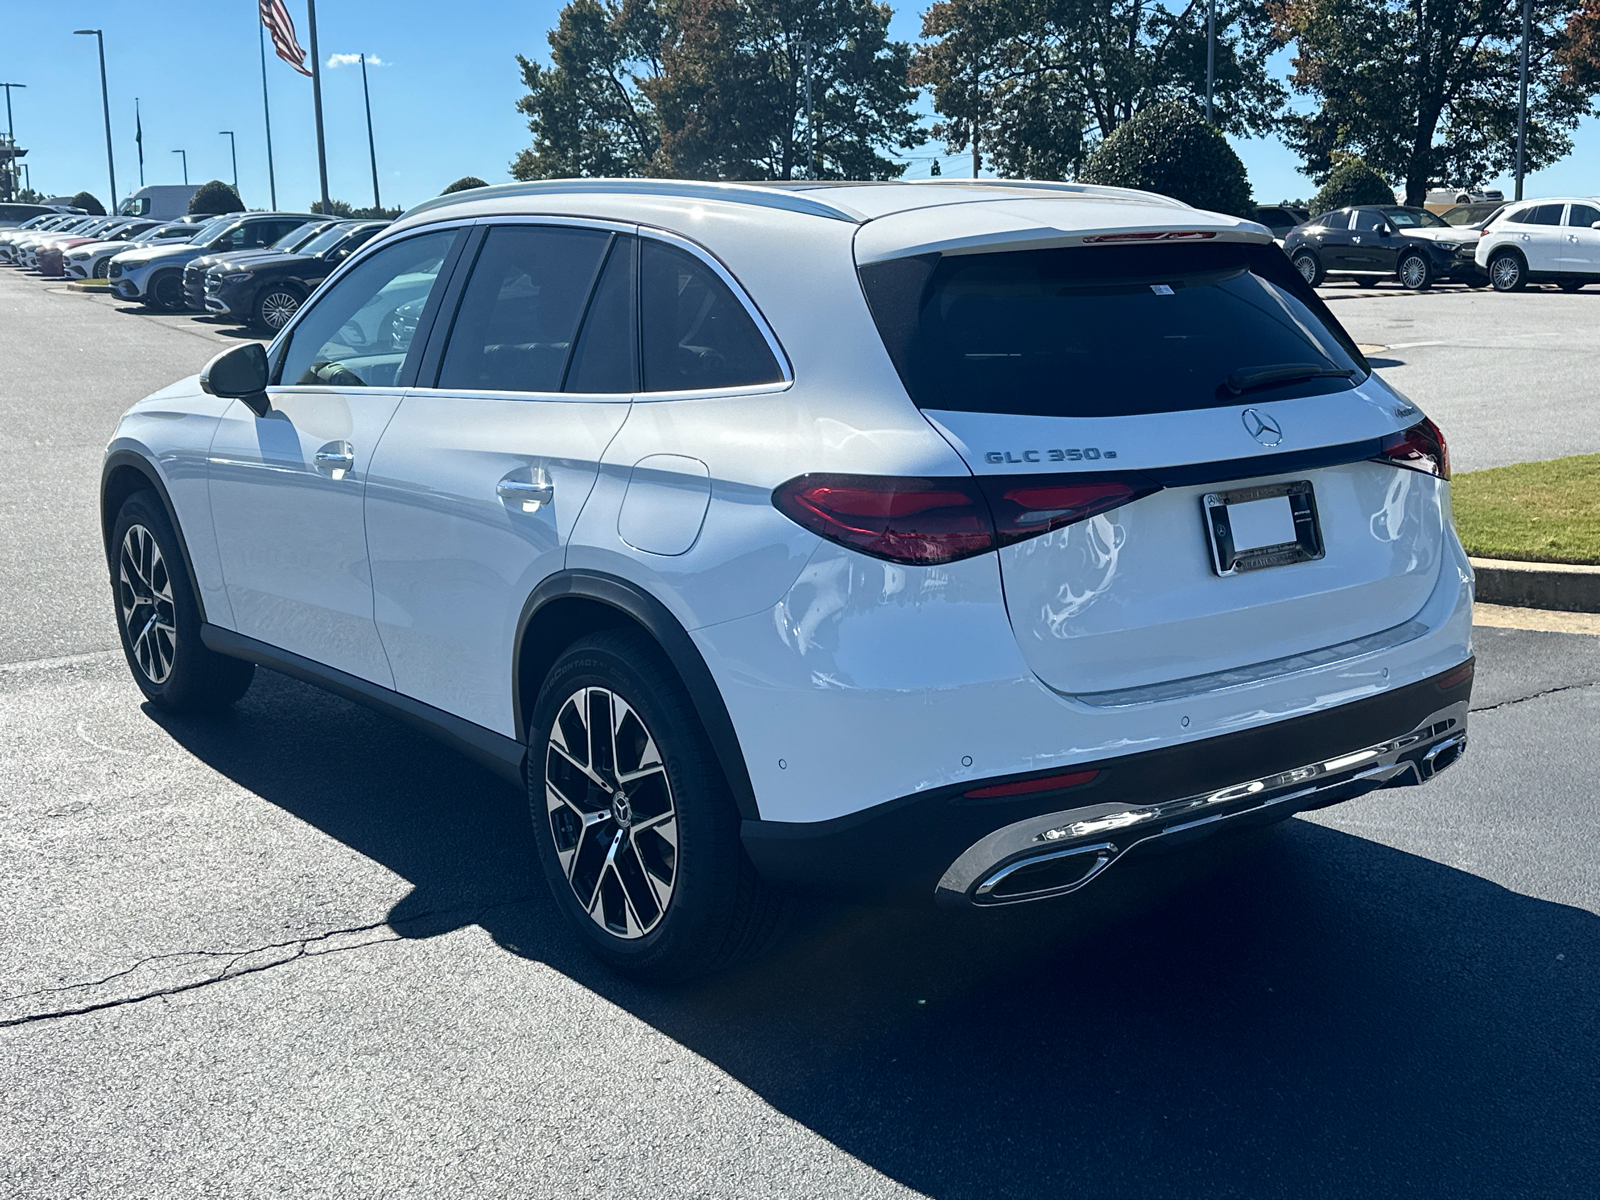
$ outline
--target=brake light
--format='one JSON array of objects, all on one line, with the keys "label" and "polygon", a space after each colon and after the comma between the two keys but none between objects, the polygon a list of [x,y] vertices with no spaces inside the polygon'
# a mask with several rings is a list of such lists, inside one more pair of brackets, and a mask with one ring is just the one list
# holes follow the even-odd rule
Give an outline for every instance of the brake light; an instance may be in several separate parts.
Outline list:
[{"label": "brake light", "polygon": [[1136,476],[1082,476],[923,478],[840,475],[802,475],[773,491],[773,504],[789,518],[818,535],[871,556],[909,565],[935,565],[971,557],[1070,525],[1160,490],[1160,485]]},{"label": "brake light", "polygon": [[805,475],[779,486],[772,495],[774,505],[796,523],[827,539],[878,558],[910,565],[935,565],[974,556],[996,548],[995,530],[986,504],[972,479],[938,479],[870,476]]},{"label": "brake light", "polygon": [[1447,444],[1441,430],[1429,419],[1424,419],[1402,432],[1384,439],[1380,459],[1394,465],[1436,476],[1441,479],[1450,479],[1450,468]]}]

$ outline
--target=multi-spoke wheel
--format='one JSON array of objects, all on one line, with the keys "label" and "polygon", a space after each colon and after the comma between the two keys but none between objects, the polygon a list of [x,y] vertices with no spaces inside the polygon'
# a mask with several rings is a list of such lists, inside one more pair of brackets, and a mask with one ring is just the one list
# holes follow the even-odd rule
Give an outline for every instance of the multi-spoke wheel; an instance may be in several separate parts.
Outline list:
[{"label": "multi-spoke wheel", "polygon": [[1308,285],[1313,287],[1320,286],[1325,277],[1325,271],[1319,259],[1313,252],[1302,250],[1296,254],[1293,260],[1293,265]]},{"label": "multi-spoke wheel", "polygon": [[118,607],[136,666],[152,684],[163,684],[171,674],[178,639],[171,578],[167,565],[153,534],[143,524],[131,524],[125,532],[117,562],[118,579],[117,590]]},{"label": "multi-spoke wheel", "polygon": [[1496,292],[1509,292],[1520,291],[1526,286],[1527,278],[1526,264],[1519,252],[1512,250],[1497,251],[1488,264],[1489,279]]},{"label": "multi-spoke wheel", "polygon": [[173,711],[197,711],[225,706],[240,698],[253,678],[254,664],[218,655],[204,646],[200,634],[202,619],[176,532],[158,495],[142,489],[128,496],[120,506],[109,543],[111,575],[119,634],[136,684],[152,703]]},{"label": "multi-spoke wheel", "polygon": [[642,937],[659,924],[672,901],[678,853],[678,828],[671,786],[657,744],[636,712],[622,697],[603,687],[582,687],[561,706],[549,739],[545,768],[547,816],[558,859],[575,898],[593,920],[614,935],[627,939]]},{"label": "multi-spoke wheel", "polygon": [[259,330],[274,335],[286,326],[298,310],[304,297],[292,287],[280,286],[269,286],[255,300],[253,318]]},{"label": "multi-spoke wheel", "polygon": [[740,817],[722,769],[680,679],[657,645],[638,630],[610,630],[579,640],[561,653],[546,676],[530,721],[528,770],[530,805],[541,864],[559,908],[588,947],[612,968],[655,980],[679,979],[718,968],[756,950],[776,927],[783,903],[758,878],[740,842]]},{"label": "multi-spoke wheel", "polygon": [[1429,260],[1419,252],[1411,252],[1400,260],[1397,270],[1402,285],[1408,289],[1417,291],[1429,289],[1433,280],[1433,271]]}]

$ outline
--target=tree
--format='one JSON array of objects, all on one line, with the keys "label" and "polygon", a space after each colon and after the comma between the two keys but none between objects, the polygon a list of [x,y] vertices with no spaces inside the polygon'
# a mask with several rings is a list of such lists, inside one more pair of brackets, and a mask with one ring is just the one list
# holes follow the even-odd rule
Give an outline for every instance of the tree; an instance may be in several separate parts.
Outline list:
[{"label": "tree", "polygon": [[[1288,118],[1284,135],[1318,183],[1327,180],[1336,165],[1335,151],[1359,154],[1379,174],[1404,181],[1406,203],[1420,206],[1431,183],[1474,188],[1515,165],[1521,0],[1277,0],[1269,5],[1281,42],[1295,44],[1291,82],[1297,92],[1317,99],[1317,111]],[[1561,63],[1557,54],[1569,44],[1564,27],[1572,8],[1571,0],[1533,0],[1526,166],[1533,171],[1558,160],[1572,150],[1571,130],[1589,109],[1594,89]]]},{"label": "tree", "polygon": [[353,208],[350,215],[355,218],[365,220],[394,220],[398,218],[403,210],[399,207],[387,208],[370,206],[363,208]]},{"label": "tree", "polygon": [[190,214],[225,214],[245,211],[245,206],[239,196],[231,186],[219,180],[212,180],[200,186],[191,198],[188,209]]},{"label": "tree", "polygon": [[[1097,144],[1149,105],[1176,98],[1202,108],[1206,75],[1206,5],[1200,0],[1171,5],[1155,0],[939,0],[924,15],[923,36],[929,40],[915,53],[912,81],[932,91],[934,106],[943,119],[932,130],[953,154],[977,145],[1001,175],[1071,178]],[[1219,129],[1235,134],[1263,134],[1273,129],[1286,94],[1267,69],[1267,56],[1276,48],[1272,25],[1258,5],[1242,0],[1219,0],[1214,112]]]},{"label": "tree", "polygon": [[1395,195],[1388,183],[1361,158],[1350,156],[1344,158],[1329,174],[1322,188],[1308,205],[1313,216],[1336,209],[1359,205],[1389,205],[1394,203]]},{"label": "tree", "polygon": [[1571,16],[1566,27],[1564,41],[1556,56],[1564,68],[1563,79],[1592,93],[1600,88],[1600,0],[1585,0],[1583,6]]},{"label": "tree", "polygon": [[474,176],[469,175],[460,178],[450,184],[442,191],[440,195],[448,195],[464,191],[489,186],[486,182]]},{"label": "tree", "polygon": [[106,216],[106,210],[94,195],[84,190],[72,196],[69,202],[72,207],[81,208],[89,215],[98,216]]},{"label": "tree", "polygon": [[884,153],[918,140],[914,88],[906,81],[911,47],[888,38],[889,7],[867,0],[572,0],[551,35],[552,63],[548,68],[519,58],[529,92],[517,105],[528,117],[535,142],[511,164],[518,179],[584,175],[651,175],[719,179],[791,179],[811,173],[805,83],[810,75],[816,175],[826,178],[893,178],[905,169]]},{"label": "tree", "polygon": [[1167,195],[1199,208],[1241,216],[1254,215],[1251,191],[1243,164],[1221,133],[1205,122],[1202,115],[1179,100],[1164,100],[1149,106],[1121,125],[1099,145],[1085,165],[1081,178],[1086,182],[1141,189]]},{"label": "tree", "polygon": [[[349,218],[355,216],[355,211],[349,203],[335,198],[330,198],[329,206],[325,214],[338,218]],[[324,215],[321,200],[315,200],[308,206],[307,211],[314,214]]]}]

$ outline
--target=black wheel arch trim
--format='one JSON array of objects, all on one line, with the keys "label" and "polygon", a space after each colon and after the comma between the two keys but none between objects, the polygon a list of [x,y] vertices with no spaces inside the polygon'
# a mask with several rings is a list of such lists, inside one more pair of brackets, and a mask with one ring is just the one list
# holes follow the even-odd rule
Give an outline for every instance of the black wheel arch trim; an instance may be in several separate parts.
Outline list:
[{"label": "black wheel arch trim", "polygon": [[132,469],[142,476],[159,498],[176,535],[184,565],[194,590],[194,598],[202,623],[207,620],[204,600],[183,529],[165,483],[158,470],[143,456],[131,450],[124,449],[110,453],[103,464],[100,497],[102,535],[108,569],[114,571],[112,539],[117,513],[110,505],[109,486],[114,475],[121,469]]},{"label": "black wheel arch trim", "polygon": [[584,569],[566,569],[553,574],[538,585],[525,602],[517,626],[513,649],[513,713],[518,736],[527,741],[532,702],[542,681],[529,680],[526,689],[521,678],[526,639],[537,626],[539,615],[552,603],[572,596],[608,606],[644,629],[663,650],[687,690],[743,820],[759,820],[760,814],[747,764],[728,710],[710,669],[686,629],[661,602],[636,585],[615,575]]},{"label": "black wheel arch trim", "polygon": [[403,722],[435,738],[482,765],[515,787],[523,787],[524,744],[398,692],[222,627],[207,623],[201,626],[201,642],[213,652],[255,663],[311,684]]}]

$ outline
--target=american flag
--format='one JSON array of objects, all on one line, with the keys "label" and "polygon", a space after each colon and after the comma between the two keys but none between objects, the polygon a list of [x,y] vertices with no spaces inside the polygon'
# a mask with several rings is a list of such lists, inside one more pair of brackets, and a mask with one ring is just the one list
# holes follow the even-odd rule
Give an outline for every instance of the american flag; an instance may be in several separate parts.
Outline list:
[{"label": "american flag", "polygon": [[260,14],[261,22],[271,36],[277,55],[302,74],[309,76],[313,73],[304,66],[306,51],[298,44],[292,20],[282,0],[260,0]]}]

